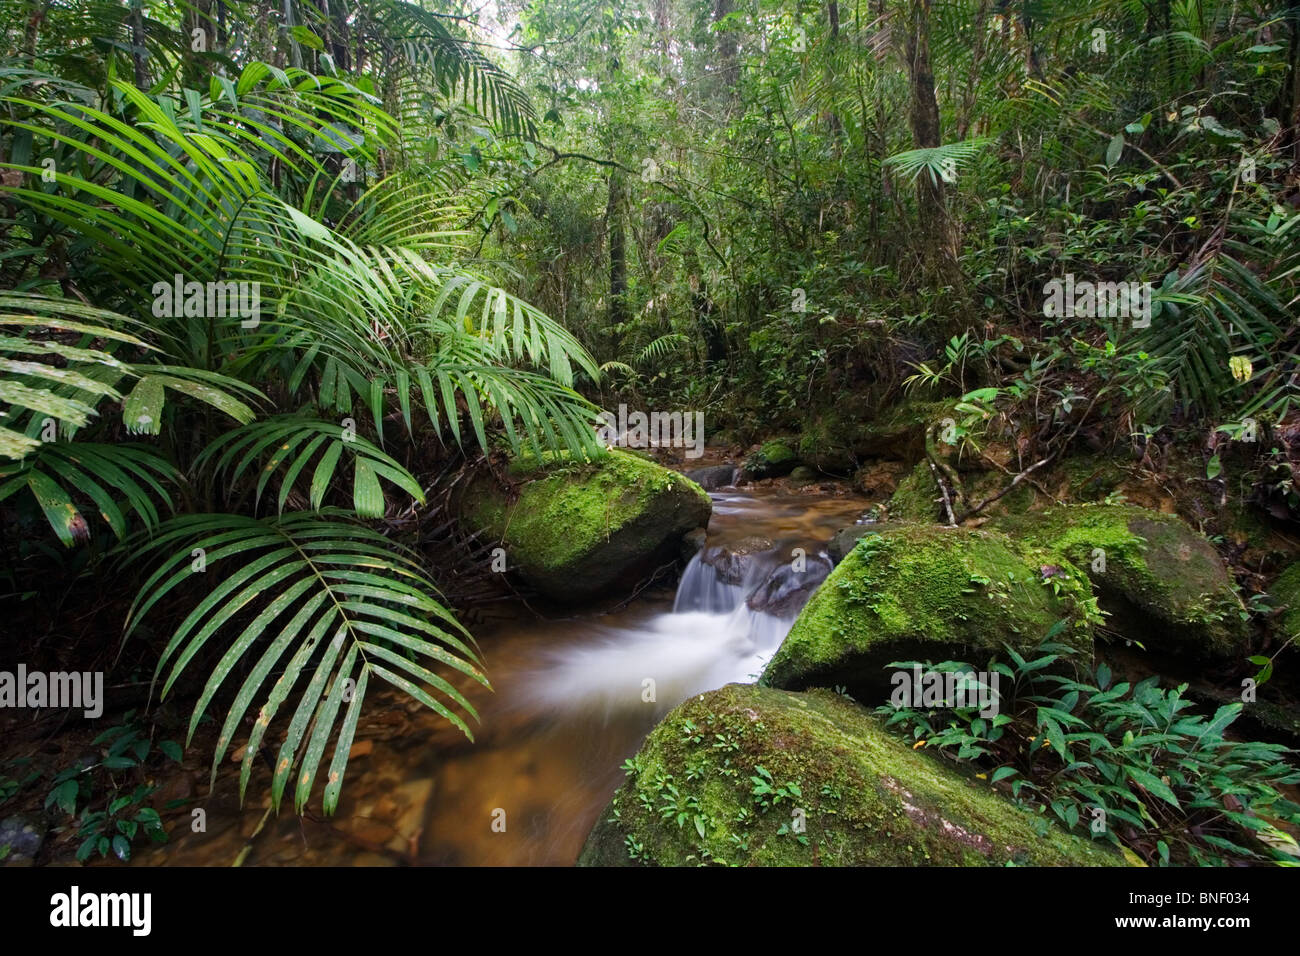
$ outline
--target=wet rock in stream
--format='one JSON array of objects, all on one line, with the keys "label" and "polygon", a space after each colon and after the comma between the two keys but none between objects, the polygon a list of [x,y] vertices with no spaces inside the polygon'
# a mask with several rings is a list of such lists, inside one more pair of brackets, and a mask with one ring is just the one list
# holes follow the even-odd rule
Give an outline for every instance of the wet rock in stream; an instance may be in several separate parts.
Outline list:
[{"label": "wet rock in stream", "polygon": [[751,579],[760,556],[770,553],[775,547],[770,539],[757,536],[749,536],[730,546],[716,546],[706,549],[701,558],[702,562],[714,568],[720,581],[727,584],[740,585]]},{"label": "wet rock in stream", "polygon": [[750,609],[778,616],[787,616],[800,609],[812,594],[831,572],[832,566],[830,560],[820,555],[814,556],[801,556],[794,562],[782,563],[774,568],[760,586],[749,595],[746,603]]}]

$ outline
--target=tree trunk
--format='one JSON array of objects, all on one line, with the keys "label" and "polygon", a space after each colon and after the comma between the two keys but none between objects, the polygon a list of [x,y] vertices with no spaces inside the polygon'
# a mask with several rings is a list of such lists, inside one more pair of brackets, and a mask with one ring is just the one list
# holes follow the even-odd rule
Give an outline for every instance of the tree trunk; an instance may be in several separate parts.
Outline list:
[{"label": "tree trunk", "polygon": [[611,340],[612,354],[617,357],[623,325],[626,321],[626,297],[627,285],[625,240],[622,207],[622,174],[617,170],[611,170],[608,180],[607,204],[605,217],[609,251],[609,298],[607,314],[607,326]]},{"label": "tree trunk", "polygon": [[[840,31],[840,14],[837,0],[829,0],[827,9],[828,13],[830,54],[826,71],[828,82],[833,81],[834,56]],[[843,127],[840,117],[833,111],[829,111],[825,117],[831,141],[831,147],[833,156],[838,159],[840,155],[840,141]]]},{"label": "tree trunk", "polygon": [[134,70],[134,78],[136,87],[142,90],[148,90],[147,73],[144,66],[145,44],[145,33],[143,15],[143,9],[141,0],[134,0],[131,17],[132,33],[132,59]]},{"label": "tree trunk", "polygon": [[[940,117],[935,93],[929,46],[929,26],[930,0],[911,0],[905,47],[911,90],[909,118],[915,148],[934,148],[941,145]],[[923,171],[917,178],[917,197],[927,261],[933,278],[946,285],[956,285],[959,274],[957,266],[955,232],[946,208],[943,181]]]},{"label": "tree trunk", "polygon": [[1300,167],[1300,8],[1292,8],[1287,19],[1289,34],[1289,61],[1287,77],[1278,95],[1276,117],[1285,135],[1284,148],[1289,148],[1294,163]]},{"label": "tree trunk", "polygon": [[[735,98],[737,92],[736,87],[739,79],[738,52],[738,45],[735,35],[729,30],[724,29],[718,33],[717,45],[719,61],[719,91],[724,97]],[[713,20],[716,25],[734,10],[733,0],[715,0]]]}]

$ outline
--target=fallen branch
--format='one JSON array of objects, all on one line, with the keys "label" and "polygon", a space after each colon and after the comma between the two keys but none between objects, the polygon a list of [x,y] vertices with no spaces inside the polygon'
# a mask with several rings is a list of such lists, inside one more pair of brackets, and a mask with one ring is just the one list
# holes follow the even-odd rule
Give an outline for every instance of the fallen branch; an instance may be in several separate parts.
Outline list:
[{"label": "fallen branch", "polygon": [[1051,462],[1056,457],[1055,453],[1048,455],[1013,477],[1012,482],[996,494],[986,499],[962,515],[955,523],[959,524],[974,516],[1009,493],[1033,472]]},{"label": "fallen branch", "polygon": [[933,457],[927,452],[927,461],[935,481],[940,491],[949,526],[956,526],[957,522],[955,518],[949,493],[947,483]]}]

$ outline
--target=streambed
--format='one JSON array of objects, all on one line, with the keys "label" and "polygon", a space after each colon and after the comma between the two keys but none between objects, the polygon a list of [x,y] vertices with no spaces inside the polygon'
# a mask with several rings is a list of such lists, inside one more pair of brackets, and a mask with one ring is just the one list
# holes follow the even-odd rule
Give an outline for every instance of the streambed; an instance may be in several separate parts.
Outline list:
[{"label": "streambed", "polygon": [[[266,815],[269,772],[260,767],[249,786],[250,803],[241,810],[237,798],[237,764],[226,764],[211,795],[204,775],[163,784],[192,801],[182,815],[169,818],[170,843],[137,854],[139,865],[229,865],[243,854],[243,865],[572,865],[591,827],[624,776],[619,767],[665,714],[688,696],[735,681],[753,681],[788,631],[807,594],[796,591],[775,602],[745,600],[802,553],[813,566],[835,530],[859,518],[871,503],[862,497],[796,493],[787,489],[761,487],[716,492],[707,547],[756,551],[741,567],[720,571],[695,557],[676,588],[649,589],[612,613],[588,612],[564,620],[540,620],[521,604],[474,628],[495,692],[476,687],[470,698],[482,716],[472,744],[438,716],[394,693],[373,694],[361,722],[336,816]],[[188,815],[194,806],[205,809],[206,831],[191,832]],[[755,549],[755,538],[772,543],[769,549]]]}]

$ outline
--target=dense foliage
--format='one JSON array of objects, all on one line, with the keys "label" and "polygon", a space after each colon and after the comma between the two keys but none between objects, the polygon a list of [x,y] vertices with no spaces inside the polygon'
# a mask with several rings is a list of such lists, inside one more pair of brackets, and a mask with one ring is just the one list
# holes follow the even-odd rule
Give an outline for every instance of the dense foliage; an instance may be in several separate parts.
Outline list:
[{"label": "dense foliage", "polygon": [[[284,741],[273,755],[272,799],[335,808],[366,691],[378,678],[470,733],[475,714],[462,679],[487,684],[477,650],[444,589],[454,571],[420,550],[419,515],[435,511],[447,478],[494,454],[602,456],[595,415],[618,404],[705,411],[712,439],[800,434],[799,454],[844,474],[860,463],[816,458],[848,432],[905,399],[952,402],[944,442],[974,446],[993,436],[1016,448],[1018,482],[1080,440],[1099,448],[1194,437],[1214,479],[1231,440],[1254,440],[1243,479],[1300,510],[1288,429],[1296,417],[1300,232],[1300,8],[1255,0],[1024,0],[551,0],[478,6],[447,0],[4,0],[0,5],[0,567],[7,601],[41,601],[52,584],[131,582],[124,638],[148,644],[160,695],[192,681],[191,739],[204,718],[220,720],[212,774],[255,714],[241,761],[241,796],[277,717]],[[1180,694],[1139,683],[1120,692],[1101,674],[1024,697],[1038,709],[1010,716],[1022,732],[1046,729],[1062,769],[1048,786],[1026,772],[1039,758],[1026,732],[1000,754],[1066,823],[1078,822],[1081,802],[1128,774],[1149,796],[1112,812],[1164,860],[1249,855],[1209,826],[1191,845],[1172,847],[1159,824],[1161,802],[1203,813],[1240,792],[1213,775],[1226,760],[1282,780],[1273,750],[1222,740],[1229,712],[1202,723],[1179,717]],[[100,833],[139,796],[86,822],[86,853],[152,828],[149,818]],[[959,737],[910,715],[927,736],[975,755],[999,741],[968,725]],[[950,524],[981,512],[933,457]],[[1115,742],[1149,718],[1167,726],[1158,755]],[[1054,300],[1066,281],[1123,288],[1109,303]],[[53,802],[78,807],[67,778]]]},{"label": "dense foliage", "polygon": [[[1300,806],[1282,796],[1278,786],[1300,782],[1300,773],[1286,762],[1287,749],[1281,745],[1230,740],[1225,733],[1243,711],[1241,702],[1222,705],[1210,718],[1192,711],[1186,684],[1164,689],[1155,676],[1136,681],[1117,681],[1104,663],[1085,676],[1057,672],[1078,653],[1049,633],[1029,656],[1006,645],[1007,661],[992,660],[981,673],[959,661],[934,665],[902,661],[892,666],[959,675],[954,684],[970,699],[978,692],[999,705],[987,710],[944,695],[932,708],[917,700],[904,707],[881,706],[877,712],[910,733],[917,747],[931,748],[981,767],[994,784],[1005,781],[1013,796],[1049,811],[1064,825],[1112,842],[1156,863],[1222,864],[1264,859],[1291,860],[1295,855],[1295,839],[1274,824],[1300,822]],[[983,684],[977,673],[1000,675],[1001,691]]]}]

